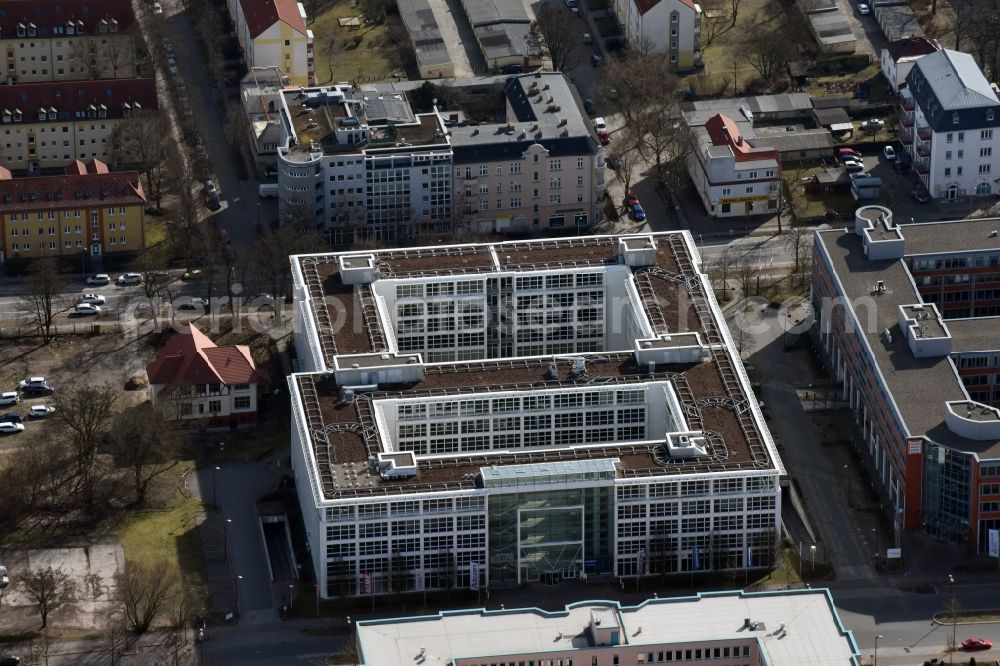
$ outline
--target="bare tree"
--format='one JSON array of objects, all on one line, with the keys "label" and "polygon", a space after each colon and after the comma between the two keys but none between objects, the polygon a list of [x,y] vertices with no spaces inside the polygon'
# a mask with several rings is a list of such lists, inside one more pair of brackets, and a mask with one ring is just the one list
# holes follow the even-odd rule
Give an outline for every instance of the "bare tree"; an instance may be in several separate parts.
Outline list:
[{"label": "bare tree", "polygon": [[528,39],[529,50],[536,55],[550,60],[554,71],[569,71],[579,64],[582,52],[579,32],[574,21],[568,20],[566,12],[551,4],[543,3],[536,15],[536,20],[531,23]]},{"label": "bare tree", "polygon": [[[623,117],[625,127],[641,125],[641,118],[651,104],[661,107],[672,104],[677,85],[677,77],[668,70],[664,58],[655,54],[644,55],[630,51],[619,57],[610,57],[602,71],[599,99],[603,105],[618,109]],[[647,92],[638,94],[639,90]]]},{"label": "bare tree", "polygon": [[751,27],[744,32],[739,45],[745,61],[766,81],[771,81],[786,65],[791,55],[792,46],[781,28],[768,30],[757,27]]},{"label": "bare tree", "polygon": [[703,11],[701,39],[701,46],[703,50],[713,43],[715,39],[728,32],[736,26],[739,10],[743,0],[703,0],[701,3]]},{"label": "bare tree", "polygon": [[82,383],[57,394],[55,418],[59,426],[59,431],[70,447],[76,476],[77,487],[85,505],[93,505],[94,489],[97,478],[96,459],[99,447],[110,429],[114,407],[117,401],[117,390],[110,384],[94,386]]},{"label": "bare tree", "polygon": [[614,170],[616,177],[626,194],[630,191],[635,169],[639,166],[642,160],[642,156],[638,148],[640,139],[635,136],[631,128],[626,127],[624,131],[616,139],[613,149],[607,160],[618,165]]},{"label": "bare tree", "polygon": [[794,225],[796,220],[797,214],[794,200],[786,180],[782,179],[779,185],[779,197],[776,212],[776,216],[778,224],[778,233],[780,236],[783,232],[782,221],[782,217],[787,215],[790,220],[790,224]]},{"label": "bare tree", "polygon": [[69,605],[75,599],[75,584],[61,568],[49,568],[32,570],[21,575],[18,583],[20,592],[26,597],[42,620],[42,629],[46,628],[49,615]]},{"label": "bare tree", "polygon": [[265,284],[270,287],[270,293],[276,299],[283,298],[287,291],[290,274],[289,256],[315,250],[323,246],[322,237],[312,227],[293,224],[286,224],[268,236],[257,238],[252,251],[252,260]]},{"label": "bare tree", "polygon": [[158,477],[178,464],[177,456],[182,449],[183,442],[174,424],[149,402],[125,409],[114,416],[107,447],[117,466],[128,470],[132,478],[135,505],[142,505],[145,501],[150,484]]},{"label": "bare tree", "polygon": [[747,297],[751,295],[751,289],[759,274],[759,263],[751,252],[743,252],[735,255],[730,255],[732,261],[730,267],[734,277],[737,281],[741,292],[740,296]]},{"label": "bare tree", "polygon": [[32,260],[24,288],[24,292],[18,302],[18,309],[27,315],[42,336],[43,340],[46,344],[54,338],[53,328],[55,315],[64,305],[61,293],[65,280],[59,275],[56,260],[50,256]]},{"label": "bare tree", "polygon": [[812,231],[804,227],[791,227],[784,236],[783,242],[786,248],[793,256],[793,276],[801,275],[803,261],[811,246],[812,238]]},{"label": "bare tree", "polygon": [[160,196],[158,182],[154,181],[154,169],[164,158],[163,141],[171,135],[171,128],[164,114],[154,111],[144,110],[139,114],[122,119],[111,132],[112,154],[115,164],[134,168],[145,175],[148,197],[158,200]]},{"label": "bare tree", "polygon": [[328,82],[334,83],[335,73],[334,67],[338,60],[338,56],[343,50],[342,42],[336,37],[336,33],[331,33],[329,37],[323,42],[322,48],[322,52],[327,61],[328,71]]},{"label": "bare tree", "polygon": [[167,608],[170,599],[176,594],[179,583],[176,572],[165,564],[162,560],[149,565],[126,560],[123,571],[116,575],[116,591],[118,603],[129,628],[135,633],[140,634],[146,632]]},{"label": "bare tree", "polygon": [[756,341],[754,336],[745,325],[745,319],[741,316],[737,316],[727,323],[735,346],[741,358],[744,358],[752,353],[756,346]]},{"label": "bare tree", "polygon": [[100,79],[102,75],[102,68],[98,58],[98,40],[94,37],[78,37],[73,40],[70,46],[69,61],[72,69],[77,69],[89,79],[94,80]]}]

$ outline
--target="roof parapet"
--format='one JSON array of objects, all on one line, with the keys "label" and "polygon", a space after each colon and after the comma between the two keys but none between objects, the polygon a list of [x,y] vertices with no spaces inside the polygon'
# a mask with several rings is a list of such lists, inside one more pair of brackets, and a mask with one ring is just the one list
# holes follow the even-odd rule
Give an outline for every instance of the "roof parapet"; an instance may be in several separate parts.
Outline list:
[{"label": "roof parapet", "polygon": [[916,357],[937,357],[950,355],[952,348],[952,337],[934,303],[899,305],[898,316],[898,322],[911,352]]},{"label": "roof parapet", "polygon": [[951,431],[960,436],[970,439],[984,441],[1000,439],[1000,409],[970,400],[968,401],[956,401],[946,402],[945,423]]},{"label": "roof parapet", "polygon": [[902,231],[892,221],[892,211],[885,207],[876,205],[869,205],[858,208],[855,213],[855,234],[862,236],[866,256],[871,260],[878,260],[901,259],[904,254],[904,237]]}]

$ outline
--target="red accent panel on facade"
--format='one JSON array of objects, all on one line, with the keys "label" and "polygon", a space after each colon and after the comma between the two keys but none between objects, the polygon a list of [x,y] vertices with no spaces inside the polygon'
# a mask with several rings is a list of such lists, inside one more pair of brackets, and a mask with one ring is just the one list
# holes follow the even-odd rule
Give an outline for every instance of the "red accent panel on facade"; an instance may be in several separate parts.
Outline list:
[{"label": "red accent panel on facade", "polygon": [[923,438],[907,438],[907,452],[905,466],[904,504],[905,512],[903,520],[903,528],[907,530],[921,529],[921,522],[922,458],[922,448]]}]

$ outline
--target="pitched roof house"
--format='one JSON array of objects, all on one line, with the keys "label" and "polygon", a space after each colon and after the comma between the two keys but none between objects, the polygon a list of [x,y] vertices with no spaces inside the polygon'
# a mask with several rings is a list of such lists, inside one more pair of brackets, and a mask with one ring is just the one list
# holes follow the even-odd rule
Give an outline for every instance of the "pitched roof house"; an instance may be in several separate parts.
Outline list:
[{"label": "pitched roof house", "polygon": [[269,381],[266,371],[257,368],[247,345],[218,346],[192,324],[187,324],[181,331],[170,338],[165,347],[158,352],[157,359],[146,367],[152,402],[162,408],[170,419],[195,421],[204,426],[231,426],[256,422],[258,389],[267,385]]}]

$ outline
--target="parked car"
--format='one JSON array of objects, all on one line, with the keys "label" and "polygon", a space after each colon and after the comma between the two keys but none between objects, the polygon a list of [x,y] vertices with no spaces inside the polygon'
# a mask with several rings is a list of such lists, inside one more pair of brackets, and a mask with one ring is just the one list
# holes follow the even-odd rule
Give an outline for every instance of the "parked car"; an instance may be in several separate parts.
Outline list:
[{"label": "parked car", "polygon": [[588,115],[593,115],[595,107],[592,99],[588,98],[584,100],[584,109]]},{"label": "parked car", "polygon": [[25,426],[21,423],[2,422],[0,425],[0,435],[8,435],[15,434],[25,431]]},{"label": "parked car", "polygon": [[126,273],[119,276],[116,281],[117,286],[121,286],[140,285],[142,282],[142,275],[138,273]]},{"label": "parked car", "polygon": [[80,303],[73,308],[73,314],[84,316],[100,315],[102,310],[100,306],[87,303]]},{"label": "parked car", "polygon": [[966,638],[962,643],[962,649],[968,651],[987,650],[992,648],[992,643],[990,640],[979,637]]},{"label": "parked car", "polygon": [[13,655],[5,655],[0,657],[0,666],[18,666],[22,663],[20,657]]},{"label": "parked car", "polygon": [[203,277],[201,269],[194,269],[186,272],[182,276],[182,280],[186,281],[200,279]]},{"label": "parked car", "polygon": [[842,158],[845,156],[854,156],[860,159],[862,156],[861,152],[853,148],[849,147],[842,147],[837,149],[836,153],[838,158]]},{"label": "parked car", "polygon": [[176,310],[193,310],[206,308],[209,304],[209,300],[199,297],[182,297],[177,299]]},{"label": "parked car", "polygon": [[4,392],[0,394],[0,406],[14,405],[20,402],[20,395],[16,392]]},{"label": "parked car", "polygon": [[582,39],[584,44],[589,45],[593,43],[593,38],[591,34],[589,33],[584,33]]},{"label": "parked car", "polygon": [[896,159],[896,155],[895,151],[893,147],[888,145],[883,148],[883,156],[886,160],[890,161],[894,161]]},{"label": "parked car", "polygon": [[844,165],[845,169],[849,172],[856,172],[864,170],[864,166],[862,163],[855,161],[845,161]]},{"label": "parked car", "polygon": [[106,299],[103,295],[93,294],[88,293],[81,295],[80,300],[81,303],[87,303],[97,305],[103,305],[106,303]]},{"label": "parked car", "polygon": [[50,395],[54,393],[54,389],[51,385],[47,384],[33,385],[22,390],[25,396],[29,397],[36,397],[46,395]]},{"label": "parked car", "polygon": [[599,54],[595,53],[591,55],[590,61],[593,67],[599,67],[602,62],[602,58]]},{"label": "parked car", "polygon": [[566,8],[571,11],[575,16],[579,16],[579,8],[575,0],[565,0]]},{"label": "parked car", "polygon": [[638,202],[631,205],[629,209],[629,216],[636,221],[644,221],[646,218],[646,214],[641,206]]},{"label": "parked car", "polygon": [[85,282],[89,285],[106,285],[110,284],[111,280],[110,276],[107,274],[95,274],[97,275],[88,276]]},{"label": "parked car", "polygon": [[607,130],[598,130],[597,133],[598,138],[601,145],[608,145],[610,142],[610,138]]},{"label": "parked car", "polygon": [[22,390],[28,389],[35,386],[42,386],[47,384],[47,383],[44,377],[37,376],[24,379],[19,382],[19,388]]},{"label": "parked car", "polygon": [[204,187],[205,203],[210,210],[218,210],[221,206],[221,194],[213,181],[210,179],[205,181]]},{"label": "parked car", "polygon": [[607,126],[604,117],[596,117],[593,122],[596,130],[600,131],[601,130],[606,130]]},{"label": "parked car", "polygon": [[28,414],[29,417],[36,418],[44,418],[55,411],[54,407],[47,405],[35,405],[30,407]]},{"label": "parked car", "polygon": [[921,189],[915,188],[910,193],[911,197],[916,201],[921,204],[925,204],[931,201],[930,195]]},{"label": "parked car", "polygon": [[0,415],[0,422],[7,422],[18,423],[22,422],[22,418],[20,414],[11,412],[6,414]]},{"label": "parked car", "polygon": [[154,2],[152,6],[152,11],[154,15],[161,15],[163,12],[162,6],[160,2]]},{"label": "parked car", "polygon": [[640,203],[638,195],[633,191],[629,191],[626,196],[625,202],[627,206],[635,205]]},{"label": "parked car", "polygon": [[6,567],[0,564],[0,590],[9,586],[10,582],[8,571]]},{"label": "parked car", "polygon": [[871,9],[868,4],[864,3],[858,3],[858,10],[859,14],[864,15],[871,15]]}]

